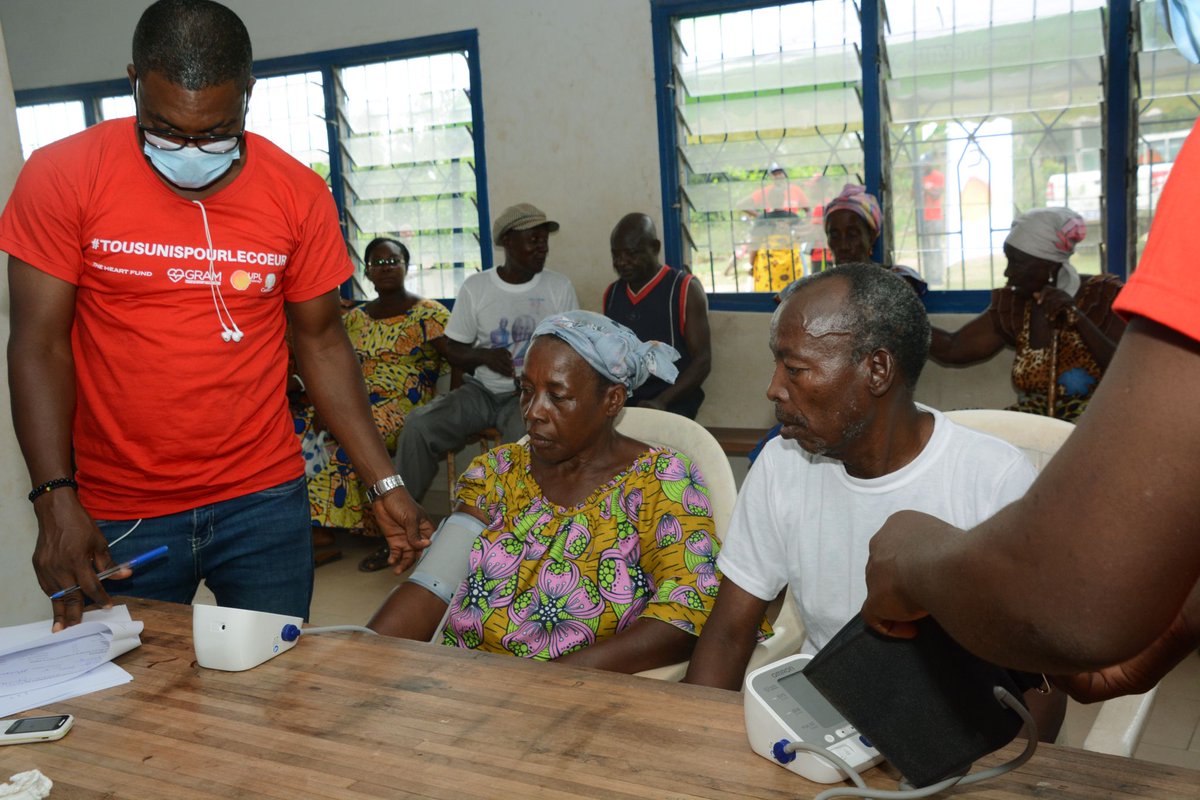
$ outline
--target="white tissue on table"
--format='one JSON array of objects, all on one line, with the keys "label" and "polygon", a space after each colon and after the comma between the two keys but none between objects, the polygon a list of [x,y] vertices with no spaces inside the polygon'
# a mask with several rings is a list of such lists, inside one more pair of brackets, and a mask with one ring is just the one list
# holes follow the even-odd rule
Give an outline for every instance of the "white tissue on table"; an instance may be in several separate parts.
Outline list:
[{"label": "white tissue on table", "polygon": [[34,769],[11,776],[8,783],[0,784],[0,798],[7,800],[42,800],[48,796],[53,785],[50,779],[38,770]]}]

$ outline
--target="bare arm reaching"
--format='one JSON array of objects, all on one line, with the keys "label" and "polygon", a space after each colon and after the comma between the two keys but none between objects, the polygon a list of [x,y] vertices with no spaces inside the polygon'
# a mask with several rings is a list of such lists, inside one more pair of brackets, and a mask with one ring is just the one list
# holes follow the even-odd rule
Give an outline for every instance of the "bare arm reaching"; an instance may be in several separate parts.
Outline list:
[{"label": "bare arm reaching", "polygon": [[980,656],[1012,667],[1061,674],[1094,670],[1132,659],[1166,634],[1200,578],[1200,459],[1200,417],[1184,412],[1200,390],[1200,344],[1147,319],[1132,320],[1107,374],[1074,433],[1023,498],[964,536],[931,518],[909,512],[894,515],[872,542],[864,617],[879,629],[904,633],[903,622],[931,612],[954,637]]},{"label": "bare arm reaching", "polygon": [[[296,361],[309,396],[321,417],[350,457],[361,480],[368,486],[396,471],[373,421],[359,364],[342,325],[336,290],[311,300],[287,305],[292,325]],[[411,564],[419,550],[428,545],[434,527],[404,487],[389,492],[374,502],[374,509],[391,551],[389,559],[399,573]]]}]

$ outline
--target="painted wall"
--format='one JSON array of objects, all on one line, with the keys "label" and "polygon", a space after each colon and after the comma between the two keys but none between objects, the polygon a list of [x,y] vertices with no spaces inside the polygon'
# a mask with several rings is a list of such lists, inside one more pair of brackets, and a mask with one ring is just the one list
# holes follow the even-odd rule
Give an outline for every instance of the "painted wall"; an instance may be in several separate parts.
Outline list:
[{"label": "painted wall", "polygon": [[[0,626],[50,617],[49,606],[34,577],[30,564],[37,528],[32,508],[26,497],[29,490],[28,476],[11,425],[10,401],[6,377],[0,395],[0,518],[5,522],[0,527],[0,587],[4,588],[0,601]],[[22,163],[18,141],[13,93],[4,46],[3,26],[0,22],[0,205],[6,201]],[[7,279],[0,282],[0,376],[8,375],[6,353],[9,330],[9,299]]]},{"label": "painted wall", "polygon": [[[649,2],[642,0],[411,0],[402,4],[391,0],[226,0],[247,24],[258,58],[270,58],[474,28],[479,30],[489,198],[494,214],[511,203],[530,200],[563,224],[552,240],[551,265],[571,277],[584,306],[597,309],[602,288],[612,279],[607,242],[612,225],[628,211],[642,210],[659,219],[661,199]],[[13,86],[24,89],[120,78],[124,75],[133,27],[148,0],[3,0],[0,10]],[[712,320],[715,357],[700,420],[709,425],[768,427],[774,418],[764,392],[771,371],[766,314],[713,313]],[[1011,357],[1003,354],[985,365],[950,372],[931,365],[920,387],[919,398],[943,408],[1004,405],[1013,401],[1007,375]],[[0,562],[0,584],[6,587],[2,614],[9,612],[10,576],[25,575],[33,528],[20,522],[28,516],[28,503],[8,509],[3,535],[20,539]],[[6,467],[1,487],[6,498],[27,485],[23,466],[12,443],[6,392],[1,393],[0,440]],[[0,192],[6,192],[17,145],[8,91],[0,85],[0,138],[5,156]]]}]

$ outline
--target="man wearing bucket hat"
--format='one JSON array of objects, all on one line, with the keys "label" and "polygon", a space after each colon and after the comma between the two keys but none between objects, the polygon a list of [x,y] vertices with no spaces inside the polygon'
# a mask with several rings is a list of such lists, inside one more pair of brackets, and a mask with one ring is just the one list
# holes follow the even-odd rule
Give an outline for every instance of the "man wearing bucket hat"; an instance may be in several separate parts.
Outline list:
[{"label": "man wearing bucket hat", "polygon": [[460,449],[472,434],[490,427],[499,428],[504,443],[518,440],[525,432],[513,379],[520,374],[532,331],[543,318],[579,308],[576,294],[569,278],[545,268],[549,235],[559,229],[559,223],[548,219],[543,211],[526,202],[507,207],[493,222],[493,242],[505,251],[504,265],[469,276],[459,290],[445,335],[432,343],[452,365],[466,372],[462,386],[410,413],[397,444],[395,463],[413,497],[419,502],[436,475],[437,462],[445,453]]}]

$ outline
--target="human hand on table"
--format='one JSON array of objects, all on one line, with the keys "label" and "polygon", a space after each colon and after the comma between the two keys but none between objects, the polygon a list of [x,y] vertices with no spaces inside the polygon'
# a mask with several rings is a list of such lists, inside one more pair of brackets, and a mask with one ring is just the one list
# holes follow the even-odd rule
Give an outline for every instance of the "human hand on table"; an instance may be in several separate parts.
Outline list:
[{"label": "human hand on table", "polygon": [[[115,565],[103,535],[79,502],[74,489],[60,488],[38,497],[33,503],[39,530],[32,561],[40,587],[49,596],[65,588],[78,585],[80,589],[52,601],[53,622],[52,633],[80,623],[86,598],[106,608],[112,607],[111,601],[96,574]],[[131,576],[131,570],[126,569],[111,575],[114,580]]]},{"label": "human hand on table", "polygon": [[400,574],[414,563],[420,551],[429,546],[434,527],[424,510],[413,499],[405,487],[400,487],[381,496],[372,504],[376,519],[387,541],[389,551],[388,564],[393,566],[395,574]]}]

